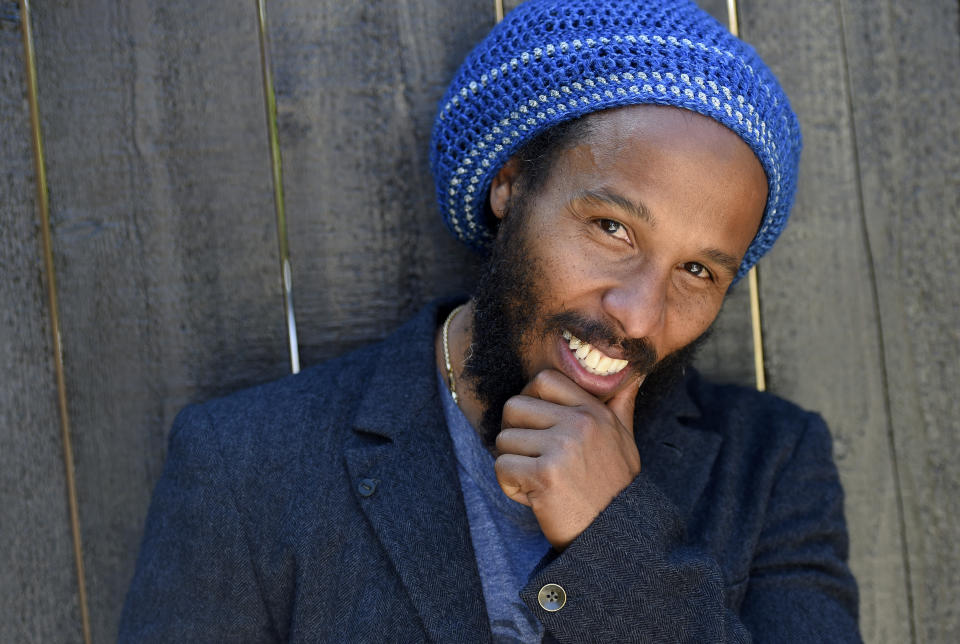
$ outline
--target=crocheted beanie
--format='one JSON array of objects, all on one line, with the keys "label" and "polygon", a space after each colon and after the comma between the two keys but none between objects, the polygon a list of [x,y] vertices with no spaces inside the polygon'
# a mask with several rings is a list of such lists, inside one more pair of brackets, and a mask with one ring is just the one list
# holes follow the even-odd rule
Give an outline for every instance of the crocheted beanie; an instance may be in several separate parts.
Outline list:
[{"label": "crocheted beanie", "polygon": [[657,104],[689,109],[714,119],[739,135],[752,149],[765,170],[769,191],[763,221],[743,260],[738,279],[773,245],[786,223],[795,190],[801,144],[798,122],[778,81],[749,45],[732,36],[721,24],[687,0],[527,0],[508,14],[466,58],[445,94],[434,125],[430,158],[441,214],[452,233],[475,250],[487,250],[493,238],[491,222],[485,220],[485,204],[492,179],[507,160],[535,136],[561,122],[604,109],[633,104]]}]

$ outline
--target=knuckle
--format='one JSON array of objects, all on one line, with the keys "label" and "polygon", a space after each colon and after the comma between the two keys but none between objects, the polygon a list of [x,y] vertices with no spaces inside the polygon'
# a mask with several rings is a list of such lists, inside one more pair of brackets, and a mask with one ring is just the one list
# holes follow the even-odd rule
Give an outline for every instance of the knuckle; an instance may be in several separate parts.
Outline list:
[{"label": "knuckle", "polygon": [[507,401],[503,406],[501,417],[501,427],[508,427],[512,425],[512,421],[515,419],[519,409],[516,397],[515,397],[507,400]]},{"label": "knuckle", "polygon": [[537,476],[538,482],[542,488],[547,488],[554,487],[560,480],[562,475],[561,466],[558,460],[554,457],[549,456],[545,456],[538,459]]},{"label": "knuckle", "polygon": [[534,377],[533,381],[538,390],[542,388],[547,387],[553,382],[554,376],[553,372],[549,370],[544,370],[537,373]]},{"label": "knuckle", "polygon": [[556,480],[557,474],[556,468],[548,462],[544,461],[537,466],[537,486],[541,489],[548,489],[553,483]]},{"label": "knuckle", "polygon": [[571,411],[572,417],[572,425],[583,434],[590,434],[595,430],[597,423],[595,416],[586,409],[582,407],[578,407]]},{"label": "knuckle", "polygon": [[562,452],[569,453],[578,448],[579,444],[579,440],[567,433],[557,432],[553,438],[556,444],[556,447]]}]

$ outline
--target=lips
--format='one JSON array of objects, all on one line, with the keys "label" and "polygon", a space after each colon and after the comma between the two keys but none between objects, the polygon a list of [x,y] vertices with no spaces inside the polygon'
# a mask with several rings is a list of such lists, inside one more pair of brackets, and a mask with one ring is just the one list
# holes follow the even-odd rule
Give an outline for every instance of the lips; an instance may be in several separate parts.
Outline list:
[{"label": "lips", "polygon": [[593,375],[600,376],[610,376],[621,372],[629,363],[628,361],[611,357],[592,345],[579,339],[568,331],[564,329],[563,337],[577,361],[584,370]]}]

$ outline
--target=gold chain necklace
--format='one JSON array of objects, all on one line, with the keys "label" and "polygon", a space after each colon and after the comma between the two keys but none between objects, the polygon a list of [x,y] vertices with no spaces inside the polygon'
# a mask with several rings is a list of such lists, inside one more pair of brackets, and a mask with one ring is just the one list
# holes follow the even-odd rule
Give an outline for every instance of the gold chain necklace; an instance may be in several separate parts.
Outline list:
[{"label": "gold chain necklace", "polygon": [[452,310],[445,320],[442,329],[442,340],[445,364],[448,380],[448,387],[454,403],[459,405],[458,396],[456,389],[454,375],[451,363],[448,342],[448,331],[450,323],[461,309],[466,305],[462,304]]}]

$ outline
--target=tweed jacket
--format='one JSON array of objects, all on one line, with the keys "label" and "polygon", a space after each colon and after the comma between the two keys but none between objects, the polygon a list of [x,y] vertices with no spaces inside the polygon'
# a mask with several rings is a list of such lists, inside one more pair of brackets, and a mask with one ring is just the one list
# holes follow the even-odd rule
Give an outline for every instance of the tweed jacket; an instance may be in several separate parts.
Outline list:
[{"label": "tweed jacket", "polygon": [[[433,341],[443,307],[435,302],[386,340],[282,380],[182,411],[171,432],[168,458],[150,507],[142,547],[121,620],[120,642],[422,642],[483,642],[492,639],[451,444],[438,396]],[[740,388],[711,385],[692,372],[665,400],[654,420],[635,430],[644,470],[563,553],[548,553],[519,594],[547,630],[545,639],[566,642],[858,641],[856,584],[848,568],[842,492],[832,458],[830,435],[821,419],[775,397]],[[567,603],[557,612],[545,612],[537,602],[538,590],[549,582],[566,589]]]}]

